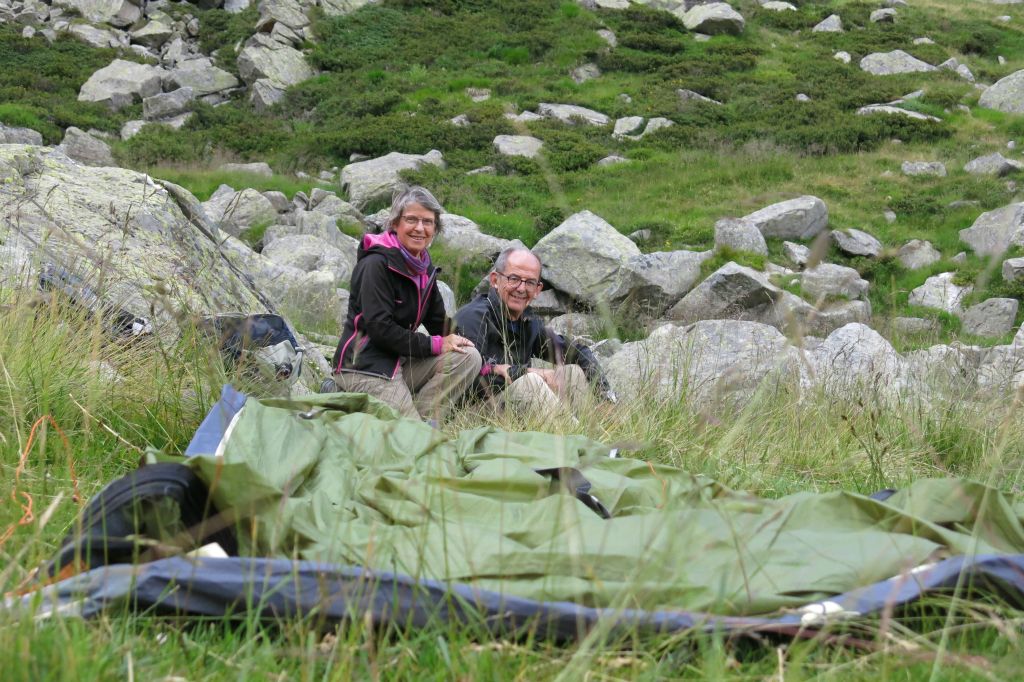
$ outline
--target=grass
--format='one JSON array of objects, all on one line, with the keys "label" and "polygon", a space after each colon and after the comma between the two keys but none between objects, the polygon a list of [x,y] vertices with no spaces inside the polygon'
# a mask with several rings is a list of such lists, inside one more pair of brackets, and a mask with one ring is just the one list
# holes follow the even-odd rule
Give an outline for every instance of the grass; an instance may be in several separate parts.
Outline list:
[{"label": "grass", "polygon": [[[596,631],[577,643],[562,644],[533,637],[494,639],[474,625],[370,626],[360,619],[335,628],[314,618],[262,623],[253,617],[180,620],[114,611],[88,623],[62,616],[42,623],[0,615],[0,663],[12,680],[162,678],[179,675],[191,680],[250,678],[286,679],[530,678],[552,680],[597,676],[615,679],[747,679],[782,674],[788,679],[821,676],[839,679],[995,679],[1012,676],[1022,660],[1015,633],[1022,615],[1007,605],[964,602],[950,618],[924,607],[898,622],[868,619],[845,633],[866,642],[867,650],[824,636],[806,641],[735,641],[694,633],[666,635]],[[27,525],[17,525],[23,509],[9,498],[0,505],[0,528],[13,528],[13,535],[0,546],[0,590],[10,591],[51,554],[82,503],[108,481],[133,469],[143,449],[156,448],[168,454],[181,453],[225,375],[206,345],[189,335],[174,347],[110,344],[92,320],[55,301],[32,297],[11,299],[0,311],[0,362],[4,378],[0,398],[0,488],[33,495],[36,515]],[[776,497],[796,492],[902,487],[922,477],[951,476],[980,479],[1006,490],[1019,490],[1024,481],[1024,428],[1018,401],[999,399],[929,405],[910,397],[894,403],[846,402],[784,394],[760,395],[743,409],[703,408],[645,398],[610,409],[583,413],[573,424],[556,415],[530,416],[469,410],[457,413],[443,428],[450,432],[486,423],[505,429],[582,433],[623,448],[630,457],[676,466],[760,496]],[[93,369],[101,361],[117,371],[122,380],[111,381]]]}]

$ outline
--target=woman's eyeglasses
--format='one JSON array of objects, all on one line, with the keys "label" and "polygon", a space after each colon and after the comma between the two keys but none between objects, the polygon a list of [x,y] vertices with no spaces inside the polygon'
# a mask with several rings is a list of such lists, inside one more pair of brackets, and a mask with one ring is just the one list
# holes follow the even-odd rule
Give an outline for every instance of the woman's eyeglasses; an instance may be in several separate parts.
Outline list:
[{"label": "woman's eyeglasses", "polygon": [[431,229],[435,227],[435,220],[431,218],[422,218],[410,215],[405,215],[400,218],[406,226],[414,227],[421,223],[424,228]]}]

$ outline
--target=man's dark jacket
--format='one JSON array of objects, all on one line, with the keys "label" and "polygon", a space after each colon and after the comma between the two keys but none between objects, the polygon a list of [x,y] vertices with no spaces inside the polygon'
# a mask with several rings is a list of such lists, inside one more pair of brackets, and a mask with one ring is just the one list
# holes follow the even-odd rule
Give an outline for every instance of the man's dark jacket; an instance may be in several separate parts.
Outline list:
[{"label": "man's dark jacket", "polygon": [[[350,287],[350,297],[346,320],[334,358],[334,371],[353,371],[375,375],[390,379],[394,377],[401,357],[426,358],[440,353],[440,337],[446,335],[448,323],[442,298],[436,284],[438,270],[428,267],[426,285],[420,289],[408,268],[393,236],[386,235],[366,235],[360,245]],[[422,323],[433,337],[415,332]]]},{"label": "man's dark jacket", "polygon": [[597,360],[590,349],[575,342],[568,341],[562,336],[545,327],[544,322],[527,308],[516,325],[508,318],[507,310],[493,286],[486,295],[479,295],[456,312],[455,321],[457,332],[474,343],[482,358],[483,364],[476,386],[478,395],[487,396],[504,389],[506,380],[492,371],[495,365],[510,364],[509,375],[514,380],[522,376],[531,365],[532,358],[539,358],[555,364],[577,364],[583,369],[589,381],[605,393],[609,388]]}]

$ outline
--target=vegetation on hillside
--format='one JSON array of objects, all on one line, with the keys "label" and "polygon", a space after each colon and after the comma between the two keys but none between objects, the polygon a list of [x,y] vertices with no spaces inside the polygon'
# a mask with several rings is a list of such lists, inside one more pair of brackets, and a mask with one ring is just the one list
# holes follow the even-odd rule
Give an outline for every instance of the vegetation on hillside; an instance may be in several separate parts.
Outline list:
[{"label": "vegetation on hillside", "polygon": [[[282,105],[257,114],[242,95],[220,107],[199,104],[183,131],[152,125],[114,149],[122,163],[186,185],[204,200],[223,182],[295,193],[315,184],[292,174],[345,165],[351,155],[442,150],[448,165],[408,176],[433,188],[450,211],[473,218],[488,233],[532,244],[576,210],[590,209],[626,233],[650,230],[649,250],[710,248],[715,220],[807,193],[828,203],[832,227],[866,229],[887,246],[880,259],[850,259],[831,251],[828,260],[851,265],[871,280],[871,303],[881,329],[888,314],[935,316],[941,332],[893,340],[901,350],[961,336],[956,317],[907,307],[908,292],[932,274],[954,270],[960,282],[977,284],[972,302],[996,295],[1024,298],[1022,287],[1001,282],[997,263],[971,255],[958,264],[959,232],[980,214],[1018,198],[1005,179],[972,176],[960,170],[967,160],[1024,140],[1024,118],[978,108],[975,88],[950,71],[890,77],[868,76],[856,66],[865,53],[902,49],[935,65],[954,56],[987,83],[1024,67],[1020,21],[997,22],[1005,7],[948,0],[911,1],[893,25],[868,21],[877,4],[858,0],[805,0],[795,12],[770,12],[751,0],[735,2],[749,22],[743,35],[698,41],[670,14],[638,6],[624,12],[589,10],[567,0],[517,0],[514,7],[491,0],[384,0],[341,18],[316,17],[309,55],[321,74],[291,89]],[[385,627],[358,621],[336,630],[311,619],[189,622],[113,614],[91,623],[0,618],[0,664],[6,679],[321,679],[372,678],[613,679],[1011,679],[1019,674],[1021,612],[1008,604],[944,600],[891,619],[870,620],[805,641],[732,642],[713,634],[592,633],[576,646],[534,639],[491,641],[471,626]],[[110,343],[94,321],[53,300],[3,293],[0,302],[0,482],[9,493],[0,507],[0,591],[15,590],[54,549],[83,502],[110,480],[132,470],[147,448],[175,456],[183,451],[221,383],[237,380],[193,334],[174,346]],[[962,476],[1019,492],[1024,481],[1020,399],[875,402],[871,393],[848,403],[795,393],[759,397],[740,411],[642,399],[568,421],[466,411],[442,427],[449,432],[488,423],[504,428],[580,432],[651,461],[669,463],[759,495],[898,487],[925,476]],[[0,35],[0,123],[36,128],[53,145],[70,125],[116,133],[125,121],[141,117],[139,104],[117,113],[76,100],[81,83],[116,56],[64,37],[51,44],[3,24]],[[540,102],[574,103],[617,116],[668,117],[676,124],[637,141],[613,139],[609,128],[511,122],[504,114],[534,110]],[[226,69],[237,72],[235,46],[253,29],[256,12],[200,11],[201,45]],[[432,251],[461,299],[466,299],[486,265],[438,248]],[[546,153],[540,162],[500,158],[490,144],[497,134],[532,134],[544,140]],[[942,118],[941,123],[855,115],[863,104],[891,101],[919,88],[925,93],[904,106]],[[910,273],[894,260],[896,247],[913,238],[931,240],[944,260]],[[266,160],[279,174],[268,181],[210,170],[228,160]],[[942,160],[951,172],[944,178],[906,177],[899,170],[904,159]],[[837,11],[848,29],[843,34],[812,34],[809,27]],[[613,332],[627,340],[645,333],[638,320],[613,318]],[[602,77],[577,85],[569,72],[588,61],[601,68]],[[675,92],[684,87],[724,103],[683,105]],[[631,162],[601,169],[593,163],[611,153]],[[595,31],[614,30],[619,46],[611,51]],[[32,496],[34,515],[24,524],[23,492]],[[490,99],[475,103],[466,88],[489,89]],[[769,240],[770,260],[781,263],[781,241]],[[731,253],[737,261],[760,266],[764,258]],[[838,49],[852,54],[850,66],[832,59]],[[448,120],[462,113],[472,125],[458,128]],[[465,175],[487,164],[496,174]]]}]

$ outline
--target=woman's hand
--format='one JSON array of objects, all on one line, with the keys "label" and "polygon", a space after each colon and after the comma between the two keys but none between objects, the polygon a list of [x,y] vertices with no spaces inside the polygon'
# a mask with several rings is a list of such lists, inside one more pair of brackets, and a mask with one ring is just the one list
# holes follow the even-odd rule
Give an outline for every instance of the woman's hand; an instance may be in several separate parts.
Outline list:
[{"label": "woman's hand", "polygon": [[442,353],[453,352],[466,353],[467,349],[476,347],[471,340],[456,334],[451,334],[443,338]]}]

